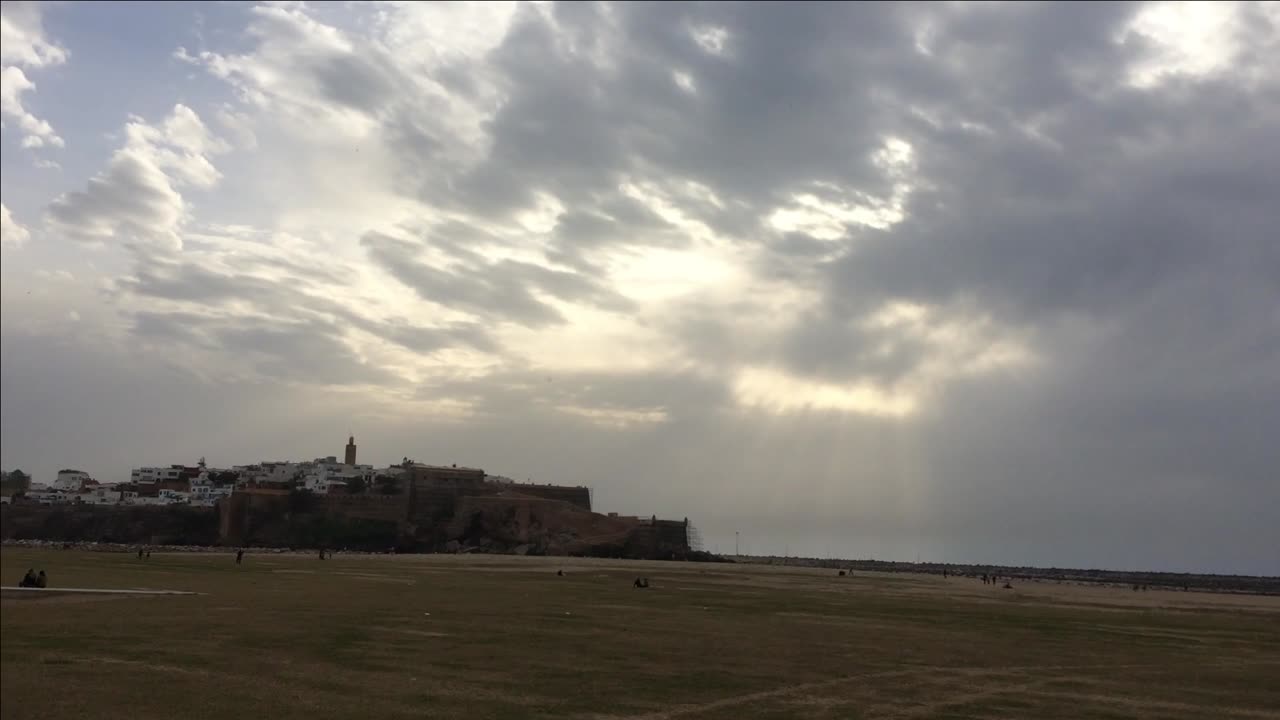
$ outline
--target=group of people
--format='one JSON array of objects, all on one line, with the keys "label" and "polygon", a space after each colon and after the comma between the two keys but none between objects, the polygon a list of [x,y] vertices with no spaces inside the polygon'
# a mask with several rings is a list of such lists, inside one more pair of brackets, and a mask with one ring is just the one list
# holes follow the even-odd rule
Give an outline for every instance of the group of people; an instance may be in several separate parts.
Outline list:
[{"label": "group of people", "polygon": [[[245,551],[242,547],[236,550],[235,560],[236,564],[240,566],[243,562]],[[322,547],[319,551],[319,559],[323,560],[331,558],[333,552]]]},{"label": "group of people", "polygon": [[28,569],[24,577],[20,582],[19,587],[26,588],[47,588],[47,576],[44,570],[39,571],[37,575],[33,569]]},{"label": "group of people", "polygon": [[139,547],[137,551],[137,559],[149,559],[151,554],[150,548]]}]

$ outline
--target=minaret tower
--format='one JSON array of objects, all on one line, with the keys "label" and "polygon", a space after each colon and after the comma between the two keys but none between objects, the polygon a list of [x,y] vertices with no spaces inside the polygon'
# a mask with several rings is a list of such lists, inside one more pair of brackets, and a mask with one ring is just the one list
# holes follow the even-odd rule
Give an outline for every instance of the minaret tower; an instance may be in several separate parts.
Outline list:
[{"label": "minaret tower", "polygon": [[353,467],[356,463],[356,456],[357,448],[352,434],[349,438],[348,443],[345,448],[345,456],[344,463]]}]

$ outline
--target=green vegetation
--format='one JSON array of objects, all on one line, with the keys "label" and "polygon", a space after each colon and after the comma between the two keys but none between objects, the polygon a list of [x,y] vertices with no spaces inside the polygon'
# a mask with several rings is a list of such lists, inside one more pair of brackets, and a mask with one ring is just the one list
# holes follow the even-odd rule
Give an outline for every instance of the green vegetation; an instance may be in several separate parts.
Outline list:
[{"label": "green vegetation", "polygon": [[24,494],[29,490],[31,483],[31,477],[20,469],[16,469],[11,472],[5,473],[2,480],[0,478],[0,494],[7,496],[15,496]]},{"label": "green vegetation", "polygon": [[[124,554],[6,548],[1,555],[4,583],[13,584],[29,566],[49,571],[52,586],[172,589],[205,593],[195,597],[5,599],[0,628],[0,716],[6,718],[410,718],[437,717],[942,718],[1280,718],[1280,600],[1275,598],[1125,590],[1039,583],[1003,590],[965,579],[857,574],[843,579],[826,570],[502,556],[341,556],[320,562],[315,556],[248,554],[240,567],[229,554],[156,554],[148,561]],[[647,591],[630,587],[638,574],[652,581]]]}]

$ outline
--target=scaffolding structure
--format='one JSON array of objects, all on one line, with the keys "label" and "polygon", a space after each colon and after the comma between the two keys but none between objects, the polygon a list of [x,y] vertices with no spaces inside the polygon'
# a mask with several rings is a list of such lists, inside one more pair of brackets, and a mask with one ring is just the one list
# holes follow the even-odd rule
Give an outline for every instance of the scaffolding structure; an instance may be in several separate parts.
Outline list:
[{"label": "scaffolding structure", "polygon": [[702,535],[696,526],[691,522],[686,521],[686,539],[690,550],[697,552],[704,549],[703,544]]}]

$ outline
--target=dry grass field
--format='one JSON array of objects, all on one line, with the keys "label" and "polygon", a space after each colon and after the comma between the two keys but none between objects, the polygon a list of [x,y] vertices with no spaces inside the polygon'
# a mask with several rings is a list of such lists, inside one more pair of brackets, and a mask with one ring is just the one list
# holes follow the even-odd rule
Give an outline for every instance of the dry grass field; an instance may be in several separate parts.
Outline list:
[{"label": "dry grass field", "polygon": [[[4,598],[0,632],[0,714],[5,720],[95,718],[722,718],[1280,718],[1280,599],[1031,583],[1007,590],[967,579],[868,574],[839,577],[832,571],[744,566],[473,556],[335,556],[248,555],[238,568],[230,555],[170,554],[139,561],[133,555],[7,548],[1,553],[4,584],[15,584],[28,567],[48,570],[53,586],[190,590],[199,596],[108,598],[66,595],[35,599]],[[650,589],[631,588],[638,575],[650,577]]]}]

